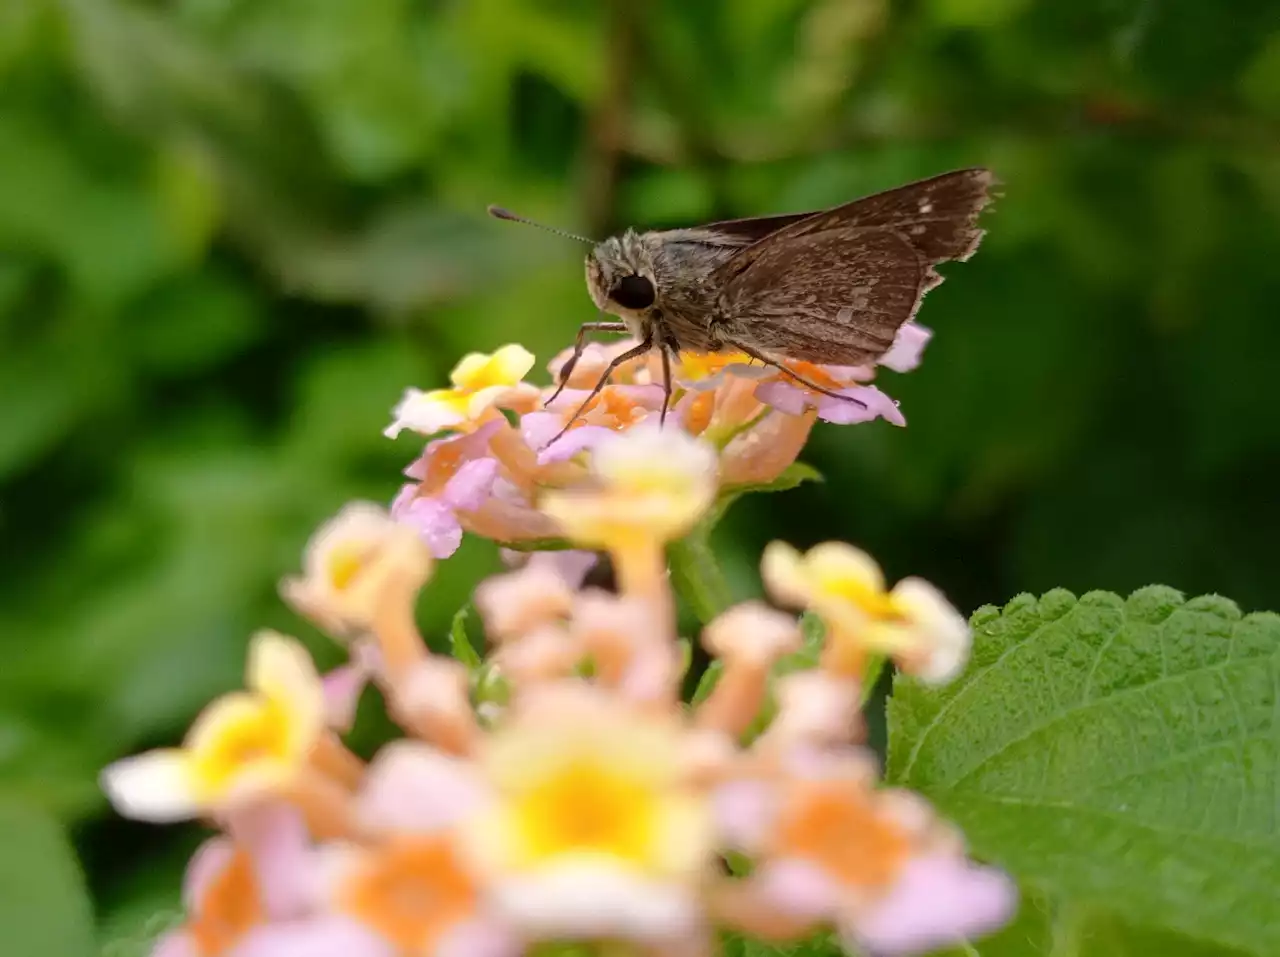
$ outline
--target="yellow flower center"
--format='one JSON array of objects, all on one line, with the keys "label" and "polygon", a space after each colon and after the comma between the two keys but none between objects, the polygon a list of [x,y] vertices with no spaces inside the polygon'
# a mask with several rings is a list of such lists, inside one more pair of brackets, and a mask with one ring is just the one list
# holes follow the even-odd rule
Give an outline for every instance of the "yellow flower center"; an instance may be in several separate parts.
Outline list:
[{"label": "yellow flower center", "polygon": [[287,716],[282,709],[267,700],[258,707],[229,716],[209,739],[191,753],[191,769],[199,788],[206,793],[217,794],[248,766],[265,762],[286,762],[290,760],[292,737]]},{"label": "yellow flower center", "polygon": [[680,373],[683,378],[698,380],[711,377],[729,365],[740,364],[749,364],[752,360],[744,353],[739,352],[721,353],[698,353],[682,352],[680,358]]},{"label": "yellow flower center", "polygon": [[829,576],[819,580],[819,587],[825,595],[853,604],[870,618],[893,620],[900,617],[900,612],[895,602],[889,594],[858,578]]},{"label": "yellow flower center", "polygon": [[659,796],[651,784],[603,767],[589,759],[582,759],[566,765],[519,797],[514,811],[530,864],[564,853],[589,852],[604,854],[639,863],[647,859],[654,837]]},{"label": "yellow flower center", "polygon": [[349,587],[361,570],[365,562],[365,548],[359,543],[344,543],[335,546],[328,557],[327,568],[330,583],[335,590],[342,591]]}]

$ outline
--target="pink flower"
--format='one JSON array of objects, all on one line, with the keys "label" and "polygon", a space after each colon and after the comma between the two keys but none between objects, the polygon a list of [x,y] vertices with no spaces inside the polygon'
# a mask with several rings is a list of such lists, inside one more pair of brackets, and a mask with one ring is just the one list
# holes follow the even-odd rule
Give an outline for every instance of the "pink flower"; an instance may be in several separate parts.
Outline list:
[{"label": "pink flower", "polygon": [[264,926],[238,947],[230,957],[397,957],[397,951],[392,945],[353,919],[339,915],[322,915],[316,917]]},{"label": "pink flower", "polygon": [[907,862],[890,892],[860,914],[852,915],[841,924],[842,935],[848,943],[885,955],[916,954],[955,944],[991,932],[1010,920],[1016,911],[1017,891],[1011,880],[1000,871],[974,864],[962,857],[950,854],[919,855]]},{"label": "pink flower", "polygon": [[745,931],[771,939],[793,937],[821,924],[834,924],[852,951],[891,955],[914,954],[967,939],[997,928],[1011,917],[1017,897],[1012,882],[1000,872],[968,862],[956,834],[936,818],[925,801],[908,792],[877,789],[872,761],[858,751],[794,754],[770,775],[726,781],[715,790],[714,809],[724,841],[754,855],[755,867],[750,877],[722,885],[718,898],[721,918]]},{"label": "pink flower", "polygon": [[286,807],[266,805],[234,814],[228,822],[232,837],[216,837],[204,843],[192,858],[184,880],[183,901],[188,920],[179,928],[162,938],[155,951],[156,957],[219,957],[223,955],[261,954],[276,957],[290,952],[258,949],[273,936],[271,926],[277,922],[296,920],[304,915],[312,901],[312,854],[301,819]]},{"label": "pink flower", "polygon": [[356,641],[351,646],[351,661],[328,672],[322,677],[322,685],[327,726],[340,733],[348,733],[353,725],[361,694],[378,667],[378,653],[375,645],[366,641]]},{"label": "pink flower", "polygon": [[874,386],[853,385],[836,390],[844,399],[811,391],[795,383],[778,379],[759,384],[756,389],[757,398],[781,412],[791,415],[799,415],[809,408],[815,408],[820,419],[837,424],[855,424],[881,418],[895,425],[905,426],[906,421],[895,402]]},{"label": "pink flower", "polygon": [[357,804],[358,821],[371,834],[430,834],[449,828],[484,807],[490,798],[473,765],[464,760],[416,741],[402,740],[385,745],[371,764]]},{"label": "pink flower", "polygon": [[429,442],[422,456],[406,470],[406,474],[420,482],[403,486],[390,507],[392,516],[402,523],[416,529],[435,558],[447,558],[460,546],[463,530],[456,513],[477,511],[492,494],[500,472],[500,463],[490,452],[489,444],[495,432],[504,424],[500,421],[493,421],[466,435],[454,436]]}]

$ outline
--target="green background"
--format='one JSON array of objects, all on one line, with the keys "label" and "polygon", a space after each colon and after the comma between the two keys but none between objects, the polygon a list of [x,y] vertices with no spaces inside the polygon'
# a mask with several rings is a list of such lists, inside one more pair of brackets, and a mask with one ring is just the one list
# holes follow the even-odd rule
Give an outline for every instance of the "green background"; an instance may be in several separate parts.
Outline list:
[{"label": "green background", "polygon": [[[139,935],[147,914],[174,906],[179,867],[196,834],[115,821],[95,787],[97,769],[118,755],[172,740],[209,696],[238,682],[246,637],[262,624],[302,631],[326,663],[337,656],[277,603],[273,583],[296,566],[308,531],[352,496],[389,500],[416,445],[379,435],[403,387],[439,384],[460,353],[519,340],[546,360],[592,313],[575,244],[482,215],[489,201],[589,234],[824,206],[958,166],[989,164],[1006,183],[981,253],[928,298],[920,319],[939,333],[916,373],[883,377],[911,424],[819,428],[806,456],[829,481],[737,505],[717,541],[740,591],[751,591],[758,548],[775,536],[803,544],[838,536],[871,548],[893,577],[916,572],[937,580],[964,610],[1055,586],[1124,592],[1151,582],[1232,596],[1247,610],[1279,605],[1280,457],[1280,6],[1272,0],[618,0],[60,0],[3,0],[0,4],[0,779],[0,898],[0,929],[18,957],[83,951],[83,906],[57,899],[74,874],[56,862],[64,824],[84,864],[104,938]],[[437,635],[496,555],[487,543],[470,542],[441,570],[422,611]]]}]

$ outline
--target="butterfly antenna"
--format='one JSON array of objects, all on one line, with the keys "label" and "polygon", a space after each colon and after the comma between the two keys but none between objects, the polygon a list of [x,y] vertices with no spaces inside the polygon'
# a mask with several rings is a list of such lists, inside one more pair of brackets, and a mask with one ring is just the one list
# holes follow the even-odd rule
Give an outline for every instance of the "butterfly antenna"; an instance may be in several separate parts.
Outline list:
[{"label": "butterfly antenna", "polygon": [[566,238],[590,245],[596,245],[596,241],[568,231],[546,225],[518,215],[504,208],[493,205],[489,205],[488,213],[496,219],[510,221],[532,226],[547,232]]}]

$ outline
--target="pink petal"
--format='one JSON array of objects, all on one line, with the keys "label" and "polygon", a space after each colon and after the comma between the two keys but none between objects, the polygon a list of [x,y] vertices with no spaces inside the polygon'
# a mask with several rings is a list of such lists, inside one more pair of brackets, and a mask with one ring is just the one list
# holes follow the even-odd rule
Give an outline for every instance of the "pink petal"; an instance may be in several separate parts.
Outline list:
[{"label": "pink petal", "polygon": [[195,940],[185,930],[175,930],[167,933],[157,940],[150,953],[150,957],[202,957],[200,950]]},{"label": "pink petal", "polygon": [[895,402],[877,388],[869,386],[856,386],[839,390],[839,395],[851,397],[856,402],[821,394],[817,398],[818,415],[822,420],[838,424],[851,424],[867,422],[880,417],[895,425],[906,426],[906,421]]},{"label": "pink petal", "polygon": [[326,916],[308,920],[282,923],[259,928],[250,933],[247,938],[232,950],[228,957],[395,957],[395,948],[382,938],[353,920],[337,916]]},{"label": "pink petal", "polygon": [[872,381],[875,377],[875,366],[863,365],[850,366],[846,365],[826,365],[821,368],[835,381],[845,385]]},{"label": "pink petal", "polygon": [[936,855],[911,859],[893,890],[868,912],[853,921],[844,931],[854,939],[880,955],[916,954],[977,937],[996,929],[1011,919],[1016,910],[1017,890],[1008,877],[996,869],[980,866],[960,857]]},{"label": "pink petal", "polygon": [[219,836],[205,841],[196,849],[187,866],[182,884],[182,899],[184,907],[189,911],[195,909],[199,900],[205,895],[210,881],[216,878],[228,864],[234,854],[234,846],[229,839]]},{"label": "pink petal", "polygon": [[285,920],[302,916],[312,903],[314,886],[313,857],[307,829],[301,814],[287,804],[265,804],[239,810],[227,818],[226,826],[238,843],[247,848],[251,856],[268,917],[273,920]]},{"label": "pink petal", "polygon": [[323,676],[322,687],[325,701],[326,721],[327,726],[341,733],[349,732],[354,722],[359,701],[370,676],[370,669],[361,662],[353,662],[332,670]]},{"label": "pink petal", "polygon": [[563,436],[540,450],[538,454],[538,464],[545,464],[565,461],[582,451],[593,448],[600,442],[616,435],[613,430],[602,426],[584,425],[571,430]]},{"label": "pink petal", "polygon": [[529,447],[536,450],[544,448],[564,427],[565,423],[564,418],[560,413],[543,411],[527,413],[520,418],[520,429],[522,437]]},{"label": "pink petal", "polygon": [[712,795],[712,812],[724,841],[735,849],[750,852],[760,849],[770,835],[776,812],[775,791],[761,780],[738,779],[726,783],[716,788]]},{"label": "pink petal", "polygon": [[909,322],[900,329],[893,345],[878,361],[879,364],[898,372],[907,372],[916,368],[921,362],[923,350],[934,334],[931,330],[914,322]]},{"label": "pink petal", "polygon": [[412,499],[396,516],[399,521],[415,529],[427,545],[433,556],[438,559],[446,558],[453,554],[461,544],[462,529],[452,509],[440,499],[422,497]]},{"label": "pink petal", "polygon": [[491,438],[503,424],[499,419],[483,425],[469,434],[453,435],[433,440],[427,443],[421,456],[403,471],[406,476],[420,480],[425,479],[429,473],[432,460],[444,453],[456,453],[463,459],[476,459],[490,457],[488,453]]},{"label": "pink petal", "polygon": [[508,927],[493,919],[477,918],[461,922],[444,934],[435,947],[434,957],[516,957],[523,949],[523,944]]},{"label": "pink petal", "polygon": [[480,507],[491,494],[493,485],[499,473],[499,463],[495,458],[487,457],[465,462],[446,484],[441,494],[441,499],[452,508],[472,511]]},{"label": "pink petal", "polygon": [[837,910],[841,901],[840,885],[812,862],[796,859],[781,859],[767,862],[757,872],[753,879],[766,899],[775,906],[792,916],[804,920],[819,920],[827,918]]},{"label": "pink petal", "polygon": [[550,568],[563,579],[570,589],[576,590],[581,588],[587,576],[599,561],[599,555],[595,552],[580,550],[559,550],[561,551],[535,552],[529,557],[528,564],[532,566],[545,566]]},{"label": "pink petal", "polygon": [[801,415],[813,404],[807,391],[791,383],[779,380],[773,380],[757,385],[754,394],[759,401],[785,414],[792,415]]},{"label": "pink petal", "polygon": [[487,802],[488,792],[467,763],[439,752],[427,745],[407,740],[385,745],[369,767],[364,788],[358,799],[357,812],[363,824],[374,830],[422,833],[430,833],[452,825]]}]

